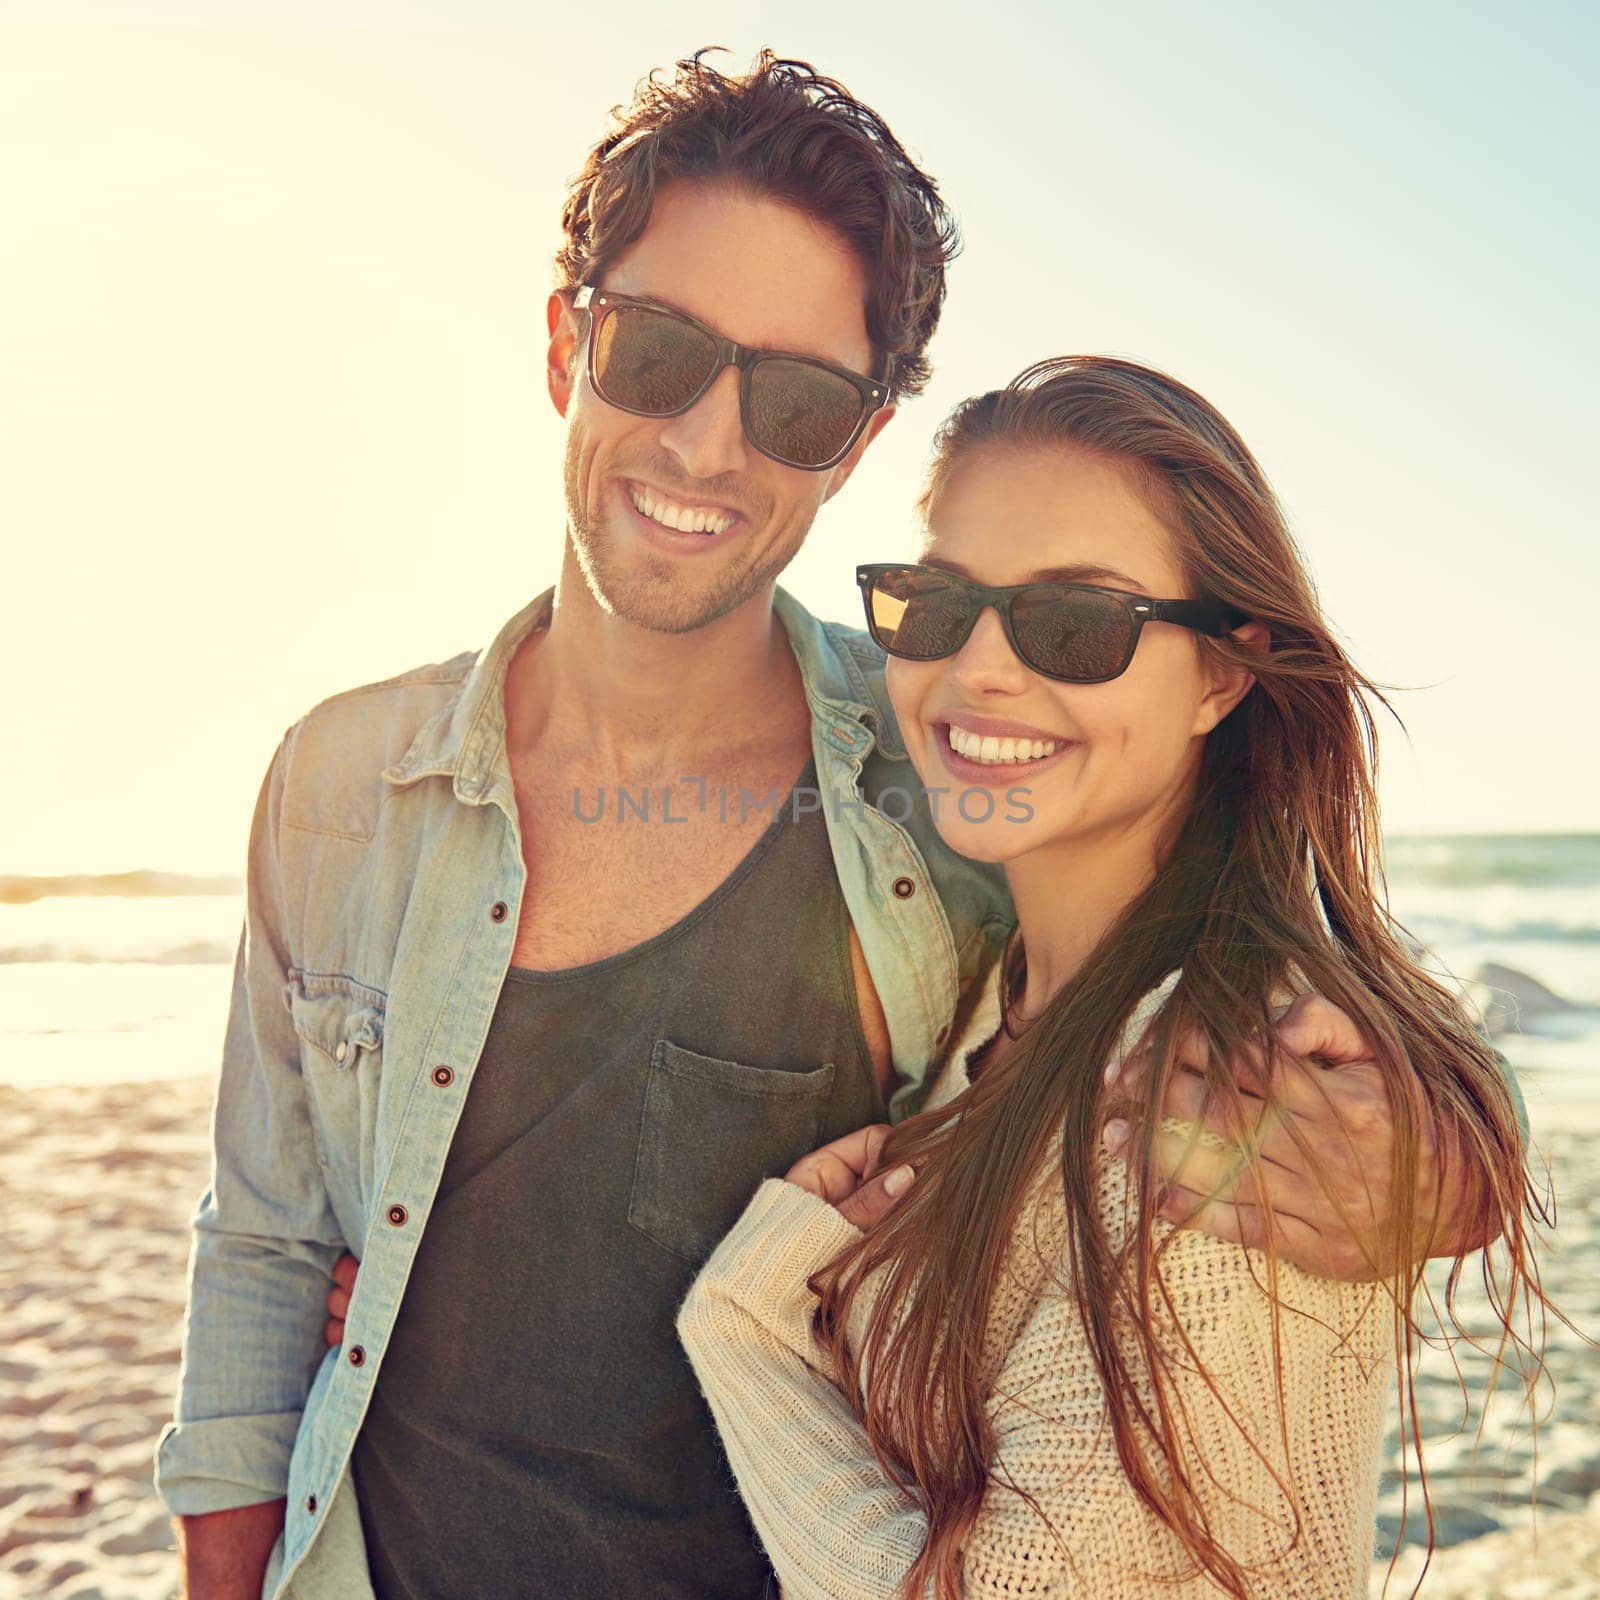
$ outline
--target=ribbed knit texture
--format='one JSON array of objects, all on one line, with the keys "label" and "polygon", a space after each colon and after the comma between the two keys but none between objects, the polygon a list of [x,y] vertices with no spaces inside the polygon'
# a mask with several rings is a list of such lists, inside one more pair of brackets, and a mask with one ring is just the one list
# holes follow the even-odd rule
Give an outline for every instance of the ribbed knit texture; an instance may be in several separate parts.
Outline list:
[{"label": "ribbed knit texture", "polygon": [[[1156,1325],[1169,1352],[1187,1464],[1213,1531],[1263,1600],[1352,1600],[1366,1595],[1383,1424],[1395,1374],[1392,1305],[1382,1288],[1322,1280],[1279,1261],[1275,1342],[1266,1255],[1187,1228],[1179,1231],[1160,1257],[1171,1310],[1158,1305]],[[916,1501],[881,1470],[810,1324],[816,1301],[805,1280],[860,1235],[831,1205],[780,1178],[766,1179],[695,1281],[676,1322],[786,1600],[870,1600],[893,1595],[926,1540],[927,1522]],[[1065,1210],[1058,1175],[1038,1180],[1006,1260],[985,1340],[994,1374],[988,1403],[998,1436],[996,1471],[1036,1498],[1060,1540],[1018,1493],[992,1482],[963,1554],[965,1595],[1087,1600],[1196,1600],[1219,1592],[1129,1484],[1115,1451],[1098,1376],[1068,1282]],[[992,971],[927,1098],[940,1105],[966,1089],[965,1062],[999,1027],[998,973]],[[1135,1202],[1122,1161],[1099,1158],[1099,1207],[1114,1240],[1127,1238]],[[1131,1047],[1169,993],[1176,974],[1140,1005],[1120,1048]],[[875,1284],[867,1281],[850,1321],[851,1348],[859,1350]],[[1173,1324],[1174,1317],[1220,1394],[1196,1374]]]}]

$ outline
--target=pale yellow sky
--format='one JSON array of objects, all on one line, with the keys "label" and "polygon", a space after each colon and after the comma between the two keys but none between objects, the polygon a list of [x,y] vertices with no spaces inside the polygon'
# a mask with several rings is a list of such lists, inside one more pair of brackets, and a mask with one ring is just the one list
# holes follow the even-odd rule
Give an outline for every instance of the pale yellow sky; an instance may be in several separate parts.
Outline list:
[{"label": "pale yellow sky", "polygon": [[929,395],[898,418],[782,581],[816,610],[856,622],[853,563],[907,553],[910,504],[931,428],[954,401],[1048,353],[1110,349],[1166,366],[1217,400],[1250,440],[1283,493],[1335,618],[1376,676],[1431,687],[1402,697],[1416,747],[1389,740],[1385,796],[1394,829],[1594,828],[1600,766],[1588,728],[1597,683],[1581,613],[1600,576],[1580,447],[1593,433],[1585,248],[1594,232],[1565,199],[1572,144],[1540,86],[1572,53],[1552,27],[1503,39],[1483,17],[1430,54],[1428,32],[1359,41],[1246,4],[1197,30],[1178,8],[1162,23],[1001,6],[1040,48],[1015,52],[1015,29],[974,41],[965,11],[916,8],[917,30],[873,43],[832,3],[797,21],[779,9],[707,5],[694,23],[625,5],[596,49],[559,49],[526,15],[502,4],[316,8],[183,7],[0,8],[0,506],[8,604],[1,652],[11,695],[0,752],[0,871],[238,868],[259,775],[285,725],[327,693],[476,645],[554,575],[560,549],[559,430],[539,382],[543,309],[562,183],[638,74],[708,40],[810,56],[876,104],[943,183],[966,228]]}]

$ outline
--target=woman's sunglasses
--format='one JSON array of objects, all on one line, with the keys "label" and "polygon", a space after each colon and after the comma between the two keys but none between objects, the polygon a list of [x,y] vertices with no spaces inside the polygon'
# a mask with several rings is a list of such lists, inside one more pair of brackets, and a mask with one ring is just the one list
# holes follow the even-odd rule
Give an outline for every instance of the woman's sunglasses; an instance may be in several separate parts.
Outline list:
[{"label": "woman's sunglasses", "polygon": [[856,442],[870,416],[889,402],[889,379],[873,379],[813,357],[740,345],[686,314],[650,301],[584,285],[574,293],[574,308],[589,311],[588,367],[591,385],[602,400],[631,414],[661,418],[679,415],[696,404],[728,364],[739,368],[742,427],[751,444],[770,459],[804,470],[821,471],[837,465]]},{"label": "woman's sunglasses", "polygon": [[943,569],[919,565],[872,564],[857,567],[870,635],[888,654],[924,662],[953,655],[963,647],[984,607],[995,606],[1013,651],[1030,669],[1054,680],[1077,683],[1102,683],[1123,674],[1131,661],[1145,622],[1166,621],[1213,636],[1221,636],[1249,620],[1246,614],[1231,606],[1207,601],[1163,600],[1087,584],[1044,582],[1002,587],[985,586]]}]

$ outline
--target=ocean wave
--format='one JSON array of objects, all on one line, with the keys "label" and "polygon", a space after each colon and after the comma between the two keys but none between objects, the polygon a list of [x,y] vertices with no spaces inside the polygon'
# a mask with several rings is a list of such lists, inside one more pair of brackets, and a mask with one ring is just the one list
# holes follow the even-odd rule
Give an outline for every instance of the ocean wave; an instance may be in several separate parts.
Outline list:
[{"label": "ocean wave", "polygon": [[73,942],[49,942],[0,945],[0,965],[67,963],[90,965],[142,963],[171,966],[225,964],[233,962],[236,948],[232,942],[210,939],[193,939],[176,944],[146,948],[108,948]]},{"label": "ocean wave", "polygon": [[1600,886],[1600,834],[1562,835],[1469,835],[1447,836],[1393,835],[1384,840],[1384,861],[1391,887],[1398,893],[1403,885],[1451,888],[1595,889]]},{"label": "ocean wave", "polygon": [[137,870],[112,874],[80,874],[40,876],[0,874],[0,904],[23,905],[46,899],[95,897],[150,898],[237,896],[243,887],[238,877],[213,875],[207,876],[148,870]]},{"label": "ocean wave", "polygon": [[1542,886],[1496,883],[1476,886],[1413,882],[1392,885],[1390,908],[1403,924],[1426,942],[1481,938],[1590,943],[1600,942],[1600,890],[1586,885],[1566,883]]}]

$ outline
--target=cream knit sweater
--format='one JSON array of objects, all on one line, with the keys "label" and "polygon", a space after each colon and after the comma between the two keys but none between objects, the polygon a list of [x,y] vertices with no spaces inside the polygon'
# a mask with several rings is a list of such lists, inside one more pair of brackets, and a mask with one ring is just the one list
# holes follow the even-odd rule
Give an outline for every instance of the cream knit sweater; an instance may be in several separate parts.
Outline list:
[{"label": "cream knit sweater", "polygon": [[[1279,1402],[1264,1254],[1183,1229],[1161,1257],[1173,1311],[1222,1398],[1187,1367],[1173,1381],[1198,1492],[1221,1544],[1250,1571],[1251,1592],[1265,1600],[1353,1600],[1367,1593],[1381,1437],[1395,1370],[1392,1305],[1382,1289],[1318,1279],[1280,1261],[1278,1338],[1283,1397]],[[919,1504],[881,1470],[810,1324],[815,1302],[805,1280],[860,1234],[830,1204],[776,1177],[763,1182],[742,1217],[708,1260],[680,1311],[677,1328],[705,1393],[748,1508],[788,1600],[860,1600],[892,1596],[927,1538]],[[1106,1406],[1067,1279],[1064,1206],[1058,1177],[1046,1172],[1034,1189],[1025,1224],[1011,1242],[986,1339],[999,1469],[1037,1499],[1060,1536],[1059,1542],[1019,1494],[992,1483],[963,1552],[965,1595],[1120,1600],[1157,1595],[1183,1600],[1219,1593],[1127,1483],[1105,1420]],[[999,1028],[998,971],[975,990],[927,1099],[941,1105],[967,1088],[966,1061]],[[1124,1164],[1104,1156],[1099,1171],[1100,1207],[1115,1240],[1133,1225]],[[1119,1048],[1131,1047],[1169,994],[1176,974],[1141,1003]],[[850,1346],[859,1351],[874,1284],[869,1279],[851,1317]],[[1186,1360],[1163,1313],[1175,1362]]]}]

